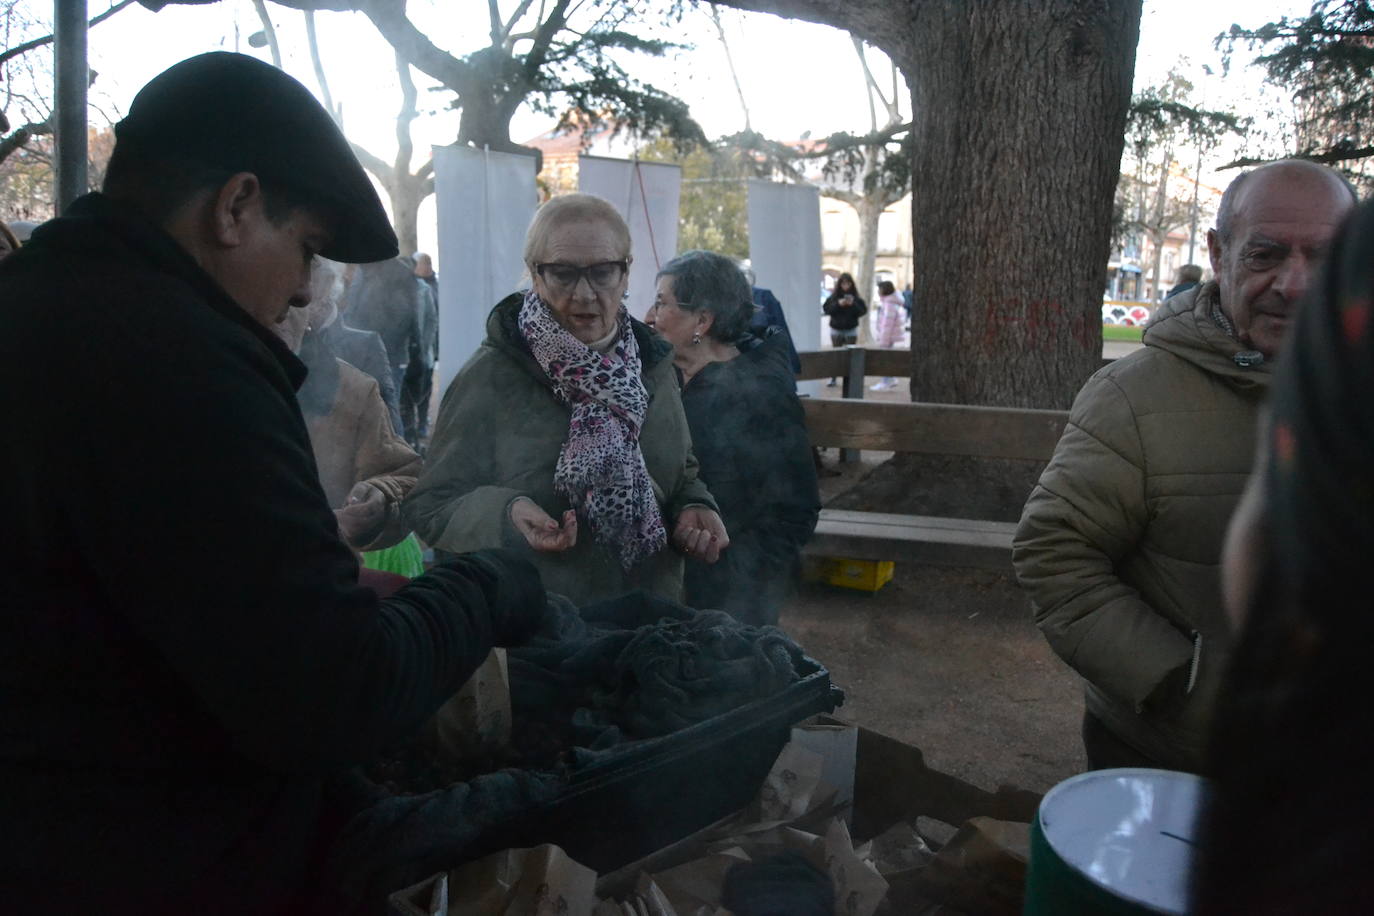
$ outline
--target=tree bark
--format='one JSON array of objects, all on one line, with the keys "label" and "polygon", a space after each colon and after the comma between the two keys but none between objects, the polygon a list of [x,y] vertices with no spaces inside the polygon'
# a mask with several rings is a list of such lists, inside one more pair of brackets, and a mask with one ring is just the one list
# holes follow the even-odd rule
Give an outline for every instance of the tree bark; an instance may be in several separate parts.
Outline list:
[{"label": "tree bark", "polygon": [[855,280],[857,288],[868,302],[868,312],[861,321],[859,341],[862,346],[872,342],[871,321],[877,309],[877,299],[874,283],[875,265],[880,217],[887,204],[886,200],[874,193],[862,196],[854,205],[859,221],[858,263]]},{"label": "tree bark", "polygon": [[921,321],[914,330],[912,392],[914,400],[1004,406],[1066,408],[1101,358],[1100,303],[1109,246],[1113,192],[1118,179],[1142,7],[1141,0],[779,0],[717,0],[727,5],[825,22],[858,34],[897,61],[910,85],[914,110],[913,239],[922,256],[914,286]]}]

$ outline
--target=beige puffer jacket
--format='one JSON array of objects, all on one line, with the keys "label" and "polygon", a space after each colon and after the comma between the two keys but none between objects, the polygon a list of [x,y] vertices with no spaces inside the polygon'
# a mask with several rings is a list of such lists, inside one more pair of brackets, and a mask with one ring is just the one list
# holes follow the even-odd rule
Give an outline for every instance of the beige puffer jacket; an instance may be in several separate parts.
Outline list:
[{"label": "beige puffer jacket", "polygon": [[[1225,333],[1210,317],[1218,289],[1211,283],[1169,299],[1144,334],[1145,347],[1097,372],[1077,396],[1064,436],[1026,504],[1014,543],[1013,561],[1021,584],[1031,598],[1036,621],[1055,651],[1086,679],[1086,707],[1122,739],[1169,767],[1198,770],[1216,691],[1233,638],[1221,605],[1219,562],[1224,533],[1251,469],[1259,410],[1271,380],[1270,364],[1245,367],[1244,347]],[[1181,671],[1192,683],[1186,697],[1169,702],[1146,702],[1166,678]]]}]

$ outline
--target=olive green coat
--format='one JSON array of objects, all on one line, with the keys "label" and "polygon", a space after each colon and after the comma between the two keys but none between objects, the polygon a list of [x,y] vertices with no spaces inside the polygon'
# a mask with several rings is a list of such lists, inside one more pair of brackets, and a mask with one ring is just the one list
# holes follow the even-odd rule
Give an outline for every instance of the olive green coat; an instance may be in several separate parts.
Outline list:
[{"label": "olive green coat", "polygon": [[[456,376],[444,396],[424,470],[402,509],[418,534],[433,547],[457,553],[504,545],[518,550],[538,567],[547,590],[565,595],[579,605],[640,587],[676,600],[682,599],[683,559],[671,546],[626,573],[614,552],[596,543],[585,518],[580,519],[577,545],[561,553],[535,552],[509,523],[508,506],[517,497],[528,496],[555,520],[571,505],[554,487],[554,470],[569,429],[570,409],[556,399],[548,378],[524,344],[516,325],[522,297],[513,294],[497,305],[488,318],[486,340]],[[686,505],[716,506],[704,483],[699,480],[669,344],[642,323],[632,320],[643,364],[642,377],[651,399],[639,443],[670,537],[674,518]]]},{"label": "olive green coat", "polygon": [[[1187,770],[1199,769],[1215,694],[1233,639],[1221,602],[1220,555],[1225,531],[1251,468],[1259,409],[1271,380],[1270,364],[1246,368],[1233,359],[1243,348],[1210,318],[1217,288],[1213,282],[1171,298],[1144,334],[1145,347],[1097,372],[1080,392],[1057,450],[1026,505],[1014,542],[1013,560],[1020,582],[1031,598],[1036,621],[1054,650],[1086,679],[1086,707],[1123,740],[1167,766]],[[1196,665],[1191,692],[1167,702],[1150,697],[1169,675],[1188,676]]]}]

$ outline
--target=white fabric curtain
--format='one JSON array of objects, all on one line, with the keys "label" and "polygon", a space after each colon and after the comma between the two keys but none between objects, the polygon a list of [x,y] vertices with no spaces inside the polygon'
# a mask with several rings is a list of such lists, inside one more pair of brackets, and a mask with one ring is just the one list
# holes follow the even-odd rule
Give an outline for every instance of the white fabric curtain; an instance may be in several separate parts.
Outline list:
[{"label": "white fabric curtain", "polygon": [[503,297],[516,290],[524,272],[522,254],[525,235],[538,201],[533,157],[457,146],[434,148],[435,187],[440,273],[440,327],[439,396],[485,338],[485,321],[492,307]]},{"label": "white fabric curtain", "polygon": [[[771,289],[782,305],[796,349],[800,352],[821,349],[821,273],[822,261],[819,192],[813,187],[751,179],[747,183],[750,258],[757,286]],[[799,392],[817,394],[820,382],[799,383]]]},{"label": "white fabric curtain", "polygon": [[633,259],[628,286],[628,307],[633,316],[643,318],[653,303],[656,275],[660,266],[676,255],[678,238],[681,168],[673,165],[587,156],[579,158],[578,174],[580,191],[598,196],[612,203],[626,220],[631,233]]}]

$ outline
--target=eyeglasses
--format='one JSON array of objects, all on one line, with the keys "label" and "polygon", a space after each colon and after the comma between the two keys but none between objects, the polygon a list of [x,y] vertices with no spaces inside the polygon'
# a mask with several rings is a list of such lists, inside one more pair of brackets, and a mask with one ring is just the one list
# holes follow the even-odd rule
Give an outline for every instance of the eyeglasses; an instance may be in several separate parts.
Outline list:
[{"label": "eyeglasses", "polygon": [[554,290],[562,292],[571,292],[584,277],[592,289],[600,291],[610,291],[615,289],[623,280],[628,270],[628,261],[621,260],[595,263],[581,267],[559,262],[539,263],[534,266],[535,272]]}]

